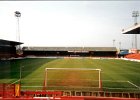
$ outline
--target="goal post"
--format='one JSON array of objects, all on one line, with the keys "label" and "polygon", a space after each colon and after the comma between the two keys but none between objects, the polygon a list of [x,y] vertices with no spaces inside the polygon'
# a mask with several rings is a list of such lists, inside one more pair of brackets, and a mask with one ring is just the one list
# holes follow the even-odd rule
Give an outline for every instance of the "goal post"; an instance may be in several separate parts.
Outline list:
[{"label": "goal post", "polygon": [[101,89],[102,88],[101,79],[101,69],[84,68],[46,68],[45,71],[44,88],[45,89],[49,87],[57,87],[55,88],[60,87],[67,88],[71,87],[72,88],[87,88],[85,87],[92,88],[97,88]]}]

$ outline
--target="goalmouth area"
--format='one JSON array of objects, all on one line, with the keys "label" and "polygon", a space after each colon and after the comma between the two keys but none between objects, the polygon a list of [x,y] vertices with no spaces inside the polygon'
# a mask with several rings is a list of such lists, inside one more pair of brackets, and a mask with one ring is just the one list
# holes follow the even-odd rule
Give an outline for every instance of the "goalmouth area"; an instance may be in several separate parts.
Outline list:
[{"label": "goalmouth area", "polygon": [[91,89],[94,90],[98,90],[102,88],[101,83],[101,69],[84,68],[46,68],[45,71],[45,77],[44,82],[45,80],[44,86],[45,88],[50,90],[51,88],[51,90],[55,89],[60,90],[58,89],[63,90],[88,90],[86,89],[91,90]]}]

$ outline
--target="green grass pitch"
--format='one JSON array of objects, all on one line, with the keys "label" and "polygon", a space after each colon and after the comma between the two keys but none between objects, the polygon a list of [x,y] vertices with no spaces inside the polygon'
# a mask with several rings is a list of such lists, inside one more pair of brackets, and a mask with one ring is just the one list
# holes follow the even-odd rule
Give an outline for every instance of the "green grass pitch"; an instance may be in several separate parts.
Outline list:
[{"label": "green grass pitch", "polygon": [[68,59],[70,58],[64,59],[60,59],[42,58],[28,58],[24,59],[15,60],[7,61],[0,61],[0,83],[16,83],[20,76],[20,66],[23,66],[21,72],[22,81],[21,79],[22,86],[22,90],[40,90],[42,89],[44,84],[45,68],[86,68],[101,69],[102,71],[101,70],[102,89],[105,91],[121,91],[140,91],[140,62],[136,62],[120,60],[116,59],[92,59],[88,58],[78,59]]}]

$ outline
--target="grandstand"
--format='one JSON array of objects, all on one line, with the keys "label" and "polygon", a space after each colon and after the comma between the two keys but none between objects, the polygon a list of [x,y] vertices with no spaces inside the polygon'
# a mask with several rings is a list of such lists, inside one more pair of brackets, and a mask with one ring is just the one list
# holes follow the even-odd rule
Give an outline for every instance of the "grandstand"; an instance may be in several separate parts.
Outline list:
[{"label": "grandstand", "polygon": [[24,44],[20,42],[6,40],[0,39],[0,59],[4,59],[7,58],[5,59],[13,57],[17,57],[16,50],[16,46],[19,45]]},{"label": "grandstand", "polygon": [[23,50],[24,56],[57,56],[72,57],[116,57],[117,51],[116,47],[23,47]]}]

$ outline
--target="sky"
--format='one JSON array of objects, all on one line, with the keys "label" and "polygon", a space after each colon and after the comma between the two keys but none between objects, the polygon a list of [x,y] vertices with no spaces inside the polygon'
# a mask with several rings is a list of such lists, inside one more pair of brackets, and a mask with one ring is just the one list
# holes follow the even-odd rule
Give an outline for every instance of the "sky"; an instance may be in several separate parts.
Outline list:
[{"label": "sky", "polygon": [[[122,29],[128,28],[134,24],[134,19],[132,16],[132,11],[140,11],[140,1],[130,1],[124,0],[126,1],[0,1],[0,39],[10,40],[14,41],[18,41],[17,23],[17,19],[14,14],[15,11],[21,11],[21,16],[19,19],[19,24],[20,42],[25,43],[21,46],[28,46],[63,47],[113,47],[113,40],[115,40],[114,45],[118,48],[127,49],[132,48],[132,42],[134,45],[134,35],[126,35],[121,33]],[[137,35],[138,41],[138,47],[140,50],[140,35]],[[140,18],[138,16],[138,23],[140,22]]]}]

